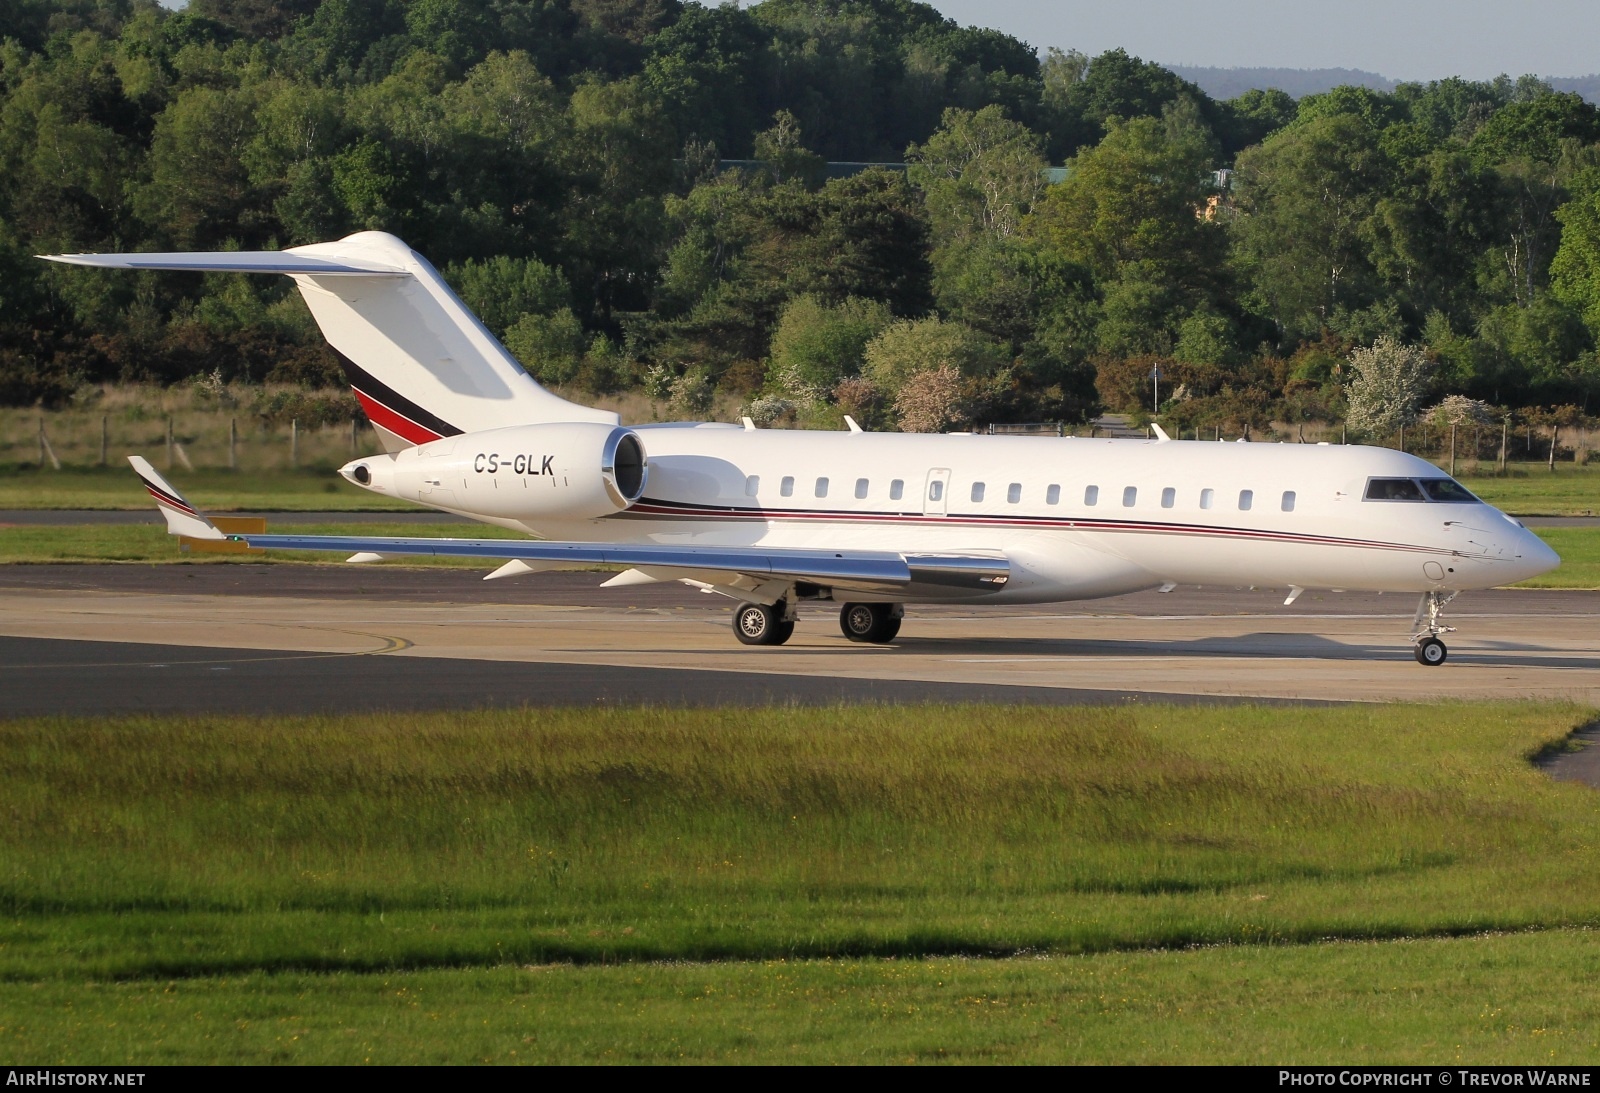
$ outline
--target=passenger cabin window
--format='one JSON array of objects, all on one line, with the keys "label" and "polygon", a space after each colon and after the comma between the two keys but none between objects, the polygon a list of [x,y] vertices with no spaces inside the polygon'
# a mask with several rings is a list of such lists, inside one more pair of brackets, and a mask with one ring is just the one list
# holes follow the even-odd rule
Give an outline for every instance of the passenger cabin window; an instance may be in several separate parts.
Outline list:
[{"label": "passenger cabin window", "polygon": [[1203,510],[1208,510],[1212,508],[1214,504],[1215,493],[1213,489],[1207,488],[1201,491],[1200,498],[1200,508]]},{"label": "passenger cabin window", "polygon": [[1240,511],[1248,511],[1252,508],[1253,502],[1253,490],[1241,490],[1239,494],[1238,503],[1238,507]]},{"label": "passenger cabin window", "polygon": [[1282,494],[1281,505],[1281,510],[1285,512],[1291,512],[1295,510],[1296,495],[1294,491],[1286,491]]},{"label": "passenger cabin window", "polygon": [[1098,486],[1091,485],[1086,487],[1084,498],[1084,504],[1091,507],[1097,505],[1098,497]]},{"label": "passenger cabin window", "polygon": [[1417,482],[1408,478],[1373,478],[1368,481],[1365,499],[1371,501],[1423,502],[1425,498]]},{"label": "passenger cabin window", "polygon": [[758,494],[760,483],[760,476],[756,475],[751,475],[747,477],[745,484],[745,496],[754,497]]},{"label": "passenger cabin window", "polygon": [[856,479],[854,495],[857,499],[864,499],[868,496],[869,486],[869,480],[865,478]]},{"label": "passenger cabin window", "polygon": [[903,496],[904,484],[903,480],[896,479],[891,481],[889,495],[891,500],[901,500]]},{"label": "passenger cabin window", "polygon": [[973,502],[979,502],[983,501],[985,493],[985,484],[982,482],[974,482],[971,488],[971,492],[970,497]]},{"label": "passenger cabin window", "polygon": [[930,501],[938,502],[942,499],[944,484],[941,480],[935,480],[929,483],[928,497]]},{"label": "passenger cabin window", "polygon": [[1173,508],[1175,504],[1175,488],[1168,487],[1163,489],[1160,502],[1162,508],[1169,509]]},{"label": "passenger cabin window", "polygon": [[1137,499],[1137,488],[1130,486],[1124,489],[1122,497],[1122,503],[1124,507],[1134,507]]},{"label": "passenger cabin window", "polygon": [[787,497],[792,496],[794,492],[795,480],[793,476],[786,476],[782,478],[780,486],[780,492],[782,496]]},{"label": "passenger cabin window", "polygon": [[1046,496],[1046,501],[1047,505],[1055,505],[1059,504],[1061,490],[1059,484],[1053,484],[1047,487]]},{"label": "passenger cabin window", "polygon": [[817,498],[824,498],[828,495],[829,479],[825,477],[820,477],[816,480],[814,493]]},{"label": "passenger cabin window", "polygon": [[1021,499],[1022,487],[1020,483],[1012,483],[1008,486],[1007,495],[1007,502],[1011,504],[1015,504],[1019,503]]}]

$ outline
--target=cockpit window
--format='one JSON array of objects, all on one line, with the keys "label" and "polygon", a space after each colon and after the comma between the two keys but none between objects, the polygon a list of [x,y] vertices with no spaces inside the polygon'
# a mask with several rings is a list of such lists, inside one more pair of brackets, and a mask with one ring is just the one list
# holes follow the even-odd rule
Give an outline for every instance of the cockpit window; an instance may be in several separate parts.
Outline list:
[{"label": "cockpit window", "polygon": [[1374,478],[1369,480],[1365,496],[1365,500],[1389,501],[1422,502],[1426,500],[1421,489],[1414,480],[1407,478]]},{"label": "cockpit window", "polygon": [[1420,484],[1431,500],[1435,502],[1466,503],[1478,503],[1479,499],[1453,479],[1449,478],[1421,479]]}]

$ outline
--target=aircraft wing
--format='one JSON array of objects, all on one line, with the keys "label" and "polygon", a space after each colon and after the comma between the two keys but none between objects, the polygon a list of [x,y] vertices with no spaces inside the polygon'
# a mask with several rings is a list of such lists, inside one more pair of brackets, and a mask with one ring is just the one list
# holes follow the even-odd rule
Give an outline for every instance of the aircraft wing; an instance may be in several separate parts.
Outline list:
[{"label": "aircraft wing", "polygon": [[604,565],[746,575],[758,579],[783,579],[858,586],[901,586],[912,583],[999,590],[1009,580],[1010,566],[1004,557],[979,554],[904,553],[883,551],[804,549],[640,543],[635,544],[351,536],[312,536],[245,533],[228,537],[257,549],[333,551],[398,556],[433,556],[582,565]]},{"label": "aircraft wing", "polygon": [[256,549],[348,552],[359,555],[461,557],[540,564],[613,565],[636,568],[669,580],[685,578],[709,585],[751,588],[771,582],[806,582],[870,592],[896,592],[914,584],[923,589],[1000,591],[1010,579],[1010,562],[1004,555],[991,552],[902,552],[847,549],[779,549],[756,546],[722,546],[679,544],[558,542],[529,540],[293,535],[246,532],[226,534],[186,501],[145,459],[130,456],[130,461],[167,519],[170,533],[191,539],[231,541]]}]

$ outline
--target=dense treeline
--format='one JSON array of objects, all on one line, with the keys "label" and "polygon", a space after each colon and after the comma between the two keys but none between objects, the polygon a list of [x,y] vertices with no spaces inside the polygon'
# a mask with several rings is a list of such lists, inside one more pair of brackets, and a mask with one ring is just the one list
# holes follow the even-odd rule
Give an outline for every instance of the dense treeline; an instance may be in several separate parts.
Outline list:
[{"label": "dense treeline", "polygon": [[[961,27],[910,0],[768,0],[746,9],[657,0],[195,0],[175,14],[148,0],[12,0],[0,16],[0,401],[59,403],[96,381],[189,379],[337,381],[333,364],[287,283],[225,276],[138,276],[51,267],[29,256],[48,251],[292,246],[366,229],[392,230],[435,261],[509,348],[544,380],[602,391],[637,385],[692,415],[722,389],[768,420],[833,421],[844,411],[880,425],[939,429],[961,421],[1054,418],[1147,405],[1158,366],[1168,414],[1184,426],[1344,417],[1355,346],[1403,347],[1428,388],[1507,406],[1591,403],[1600,391],[1600,111],[1531,79],[1401,85],[1393,94],[1348,87],[1300,100],[1261,91],[1220,103],[1166,70],[1116,51],[1096,57],[1034,49],[997,31]],[[841,161],[905,164],[905,169],[829,170]]]}]

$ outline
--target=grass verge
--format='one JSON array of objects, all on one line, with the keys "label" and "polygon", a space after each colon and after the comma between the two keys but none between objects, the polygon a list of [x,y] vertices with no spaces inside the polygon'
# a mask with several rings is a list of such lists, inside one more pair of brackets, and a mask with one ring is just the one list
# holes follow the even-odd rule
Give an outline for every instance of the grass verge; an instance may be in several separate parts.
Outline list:
[{"label": "grass verge", "polygon": [[1525,761],[1586,716],[1570,707],[1466,705],[1315,710],[946,708],[558,711],[275,719],[19,720],[0,724],[8,819],[0,837],[0,911],[12,919],[0,947],[0,977],[172,975],[580,961],[1075,952],[1150,946],[1408,936],[1588,924],[1600,913],[1600,809],[1591,790],[1549,782]]},{"label": "grass verge", "polygon": [[[244,472],[209,470],[163,472],[191,503],[206,512],[419,511],[416,505],[381,496],[348,483],[331,466],[298,470]],[[60,471],[23,468],[0,473],[0,510],[139,510],[151,508],[149,496],[124,461],[106,468],[66,468]]]},{"label": "grass verge", "polygon": [[1457,704],[1320,709],[1194,708],[1049,709],[973,707],[493,712],[396,716],[0,721],[7,824],[0,828],[0,1041],[10,1059],[38,1062],[881,1061],[1594,1062],[1600,1052],[1600,848],[1600,797],[1585,787],[1552,783],[1526,762],[1592,716],[1576,706]]},{"label": "grass verge", "polygon": [[1514,515],[1559,516],[1600,516],[1600,464],[1557,463],[1554,472],[1542,464],[1510,464],[1507,474],[1462,474],[1459,479],[1480,498]]},{"label": "grass verge", "polygon": [[[184,552],[162,525],[100,525],[0,525],[0,564],[140,562],[149,563],[224,564],[272,562],[315,563],[345,562],[350,552],[290,551],[268,551],[263,554],[209,554]],[[365,523],[361,524],[294,524],[293,534],[320,535],[395,536],[415,538],[454,537],[481,539],[526,539],[527,535],[488,525],[454,525]],[[438,566],[481,569],[486,572],[496,564],[482,559],[421,556],[397,556],[379,565]],[[284,527],[273,528],[269,518],[269,530],[284,532]]]},{"label": "grass verge", "polygon": [[118,1065],[248,1063],[629,1063],[633,1062],[862,1063],[1457,1064],[1593,1065],[1600,1054],[1600,936],[1587,929],[1540,933],[1295,946],[1221,946],[1200,949],[981,960],[961,958],[675,963],[356,973],[262,973],[177,980],[0,982],[0,1045],[11,1060]]}]

